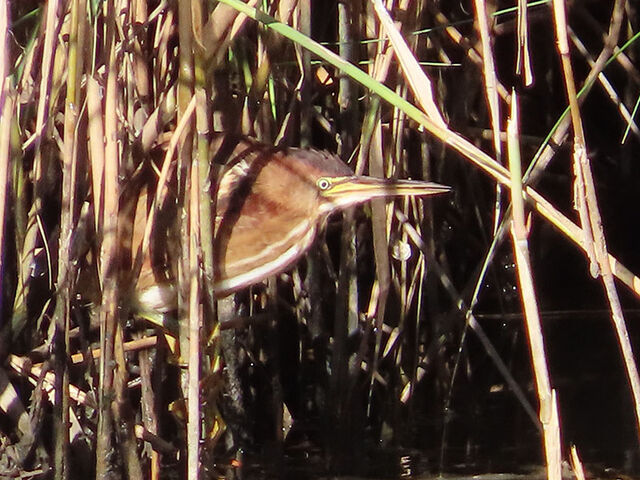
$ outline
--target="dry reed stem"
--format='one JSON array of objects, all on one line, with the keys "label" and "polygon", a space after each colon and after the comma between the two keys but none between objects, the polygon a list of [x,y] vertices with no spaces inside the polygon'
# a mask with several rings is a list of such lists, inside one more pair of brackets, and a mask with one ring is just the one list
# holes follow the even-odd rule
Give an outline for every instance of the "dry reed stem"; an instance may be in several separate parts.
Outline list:
[{"label": "dry reed stem", "polygon": [[[17,373],[27,377],[30,383],[36,386],[40,383],[50,402],[54,403],[55,389],[55,374],[49,371],[43,370],[43,364],[32,364],[27,358],[14,355],[9,355],[9,366]],[[166,453],[175,454],[175,450],[170,444],[154,435],[154,431],[140,425],[136,425],[133,431],[138,438],[152,443],[155,452],[160,451]],[[70,398],[79,405],[87,406],[91,408],[96,408],[93,398],[74,385],[70,385]],[[149,339],[143,339],[126,343],[124,348],[128,351],[145,349],[156,345],[148,340],[157,340],[153,337]],[[71,408],[69,412],[71,419],[70,439],[74,440],[84,433],[74,412]],[[98,358],[100,353],[98,349],[92,352],[94,358]],[[79,362],[85,360],[77,357],[83,354],[76,354],[73,359]],[[29,426],[28,415],[25,420]]]},{"label": "dry reed stem", "polygon": [[[386,226],[387,218],[385,203],[385,199],[376,199],[371,202],[372,217],[371,221],[372,227],[376,268],[376,280],[379,286],[375,322],[375,346],[371,363],[369,391],[369,410],[371,406],[375,376],[377,372],[380,355],[384,321],[391,280],[391,268],[389,258],[389,246]],[[377,121],[373,131],[369,153],[369,171],[372,176],[384,177],[384,172],[382,131],[380,121]]]},{"label": "dry reed stem", "polygon": [[[442,129],[425,116],[417,115],[421,124],[431,133],[453,148],[490,176],[503,185],[510,186],[508,171],[498,164],[488,155],[464,138],[449,130]],[[568,238],[583,249],[587,247],[582,244],[583,230],[543,197],[532,187],[528,185],[524,189],[526,200],[531,203],[537,211]],[[614,257],[609,253],[609,261],[613,274],[632,290],[635,294],[640,296],[640,279],[632,273]]]},{"label": "dry reed stem", "polygon": [[[603,70],[612,54],[617,49],[616,45],[618,40],[623,20],[625,0],[615,0],[612,12],[609,31],[604,40],[604,45],[592,67],[584,81],[580,101],[586,98],[588,93],[594,84],[595,80]],[[565,139],[571,123],[571,116],[565,115],[555,129],[552,134],[548,142],[544,143],[542,149],[537,152],[529,166],[524,177],[524,183],[528,185],[535,184],[538,178],[546,169],[551,159],[555,157],[556,151],[555,145],[561,145]],[[630,287],[637,295],[640,294],[640,290]]]},{"label": "dry reed stem", "polygon": [[[144,434],[147,433],[154,438],[158,438],[160,421],[156,412],[156,406],[160,400],[154,389],[152,374],[154,367],[152,360],[152,355],[145,351],[141,351],[138,355],[138,361],[140,366],[141,394],[141,402],[140,407],[142,420],[142,424],[144,431],[141,436],[136,430],[136,436],[144,439]],[[160,477],[162,455],[158,448],[154,448],[152,441],[148,440],[143,447],[143,451],[149,458],[149,478],[152,480],[158,480]],[[147,445],[152,445],[150,455],[147,449]]]},{"label": "dry reed stem", "polygon": [[[431,9],[435,19],[440,25],[445,27],[445,30],[453,42],[464,48],[465,52],[471,61],[482,71],[483,60],[481,55],[464,35],[460,33],[460,32],[449,19],[438,10],[435,10],[435,7],[428,3],[428,7]],[[503,100],[508,104],[510,100],[510,95],[508,91],[499,81],[496,85],[498,93]]]},{"label": "dry reed stem", "polygon": [[[369,384],[368,403],[368,410],[370,410],[374,388],[374,380],[376,376],[380,354],[384,319],[390,282],[390,265],[388,257],[388,239],[386,227],[387,219],[385,201],[377,199],[371,202],[371,222],[376,273],[375,281],[370,294],[370,301],[375,300],[375,310],[370,308],[367,320],[374,321],[375,333],[375,346],[372,354]],[[384,177],[385,173],[383,154],[384,150],[382,136],[382,128],[380,116],[380,107],[378,99],[373,99],[369,104],[369,109],[365,116],[365,122],[361,131],[357,161],[355,170],[357,174],[362,174],[368,163],[370,175]],[[379,41],[377,47],[370,74],[380,82],[386,81],[393,52],[384,42]],[[363,359],[357,356],[353,365],[352,377],[359,368]],[[363,336],[360,351],[364,351],[368,337]],[[374,9],[381,8],[386,11],[384,6],[373,3]],[[378,31],[378,35],[382,36],[382,31]],[[394,31],[398,26],[392,25]]]},{"label": "dry reed stem", "polygon": [[[393,219],[391,213],[396,207],[396,202],[387,203],[383,200],[375,200],[371,202],[374,251],[376,266],[375,292],[371,291],[371,299],[376,301],[375,316],[373,310],[369,309],[368,318],[375,318],[376,341],[371,362],[369,392],[369,409],[371,405],[374,385],[377,375],[379,361],[393,351],[395,356],[394,365],[401,369],[397,362],[401,353],[401,347],[396,348],[396,340],[404,330],[405,314],[412,299],[407,295],[406,273],[406,263],[402,261],[400,274],[391,275],[392,265],[389,260],[389,242]],[[432,98],[431,83],[418,64],[415,57],[399,32],[402,26],[400,22],[393,23],[384,5],[380,2],[374,2],[373,7],[380,21],[381,29],[389,38],[391,46],[381,41],[377,42],[377,48],[370,72],[371,76],[381,83],[386,80],[393,52],[399,58],[402,68],[401,73],[419,97],[424,109],[438,118],[442,119]],[[370,157],[370,174],[379,177],[394,177],[400,169],[403,147],[402,134],[404,130],[406,116],[400,111],[394,111],[390,127],[392,137],[388,143],[383,141],[383,129],[380,117],[379,101],[372,98],[370,109],[372,118],[362,130],[359,157],[355,172],[361,172],[365,157]],[[397,288],[401,304],[397,328],[393,329],[383,348],[382,339],[387,301],[390,286]],[[402,2],[397,6],[401,11],[409,10],[408,2]],[[401,88],[402,95],[407,93],[406,88]],[[382,155],[390,159],[384,163]],[[386,156],[383,152],[392,152]],[[369,126],[372,121],[376,122]]]},{"label": "dry reed stem", "polygon": [[[441,281],[450,295],[452,300],[465,315],[465,329],[460,340],[457,358],[452,374],[452,379],[455,379],[459,366],[462,349],[465,343],[467,327],[471,328],[478,338],[489,356],[522,406],[537,428],[541,429],[539,420],[521,388],[515,380],[482,327],[473,314],[476,308],[481,291],[485,283],[485,279],[497,251],[510,224],[511,212],[510,206],[493,238],[485,256],[474,284],[473,292],[467,307],[462,297],[454,291],[450,278],[446,277],[439,266]],[[405,222],[405,228],[411,232],[412,226]],[[418,238],[415,234],[412,241],[417,242]]]},{"label": "dry reed stem", "polygon": [[3,83],[0,83],[0,112],[4,113],[5,101],[11,84],[6,83],[9,73],[9,60],[8,55],[9,51],[8,47],[9,33],[9,27],[10,21],[7,0],[0,3],[0,32],[2,32],[0,40],[0,81]]},{"label": "dry reed stem", "polygon": [[0,370],[0,387],[2,391],[2,395],[0,395],[0,410],[17,426],[17,433],[20,441],[24,441],[25,437],[30,438],[32,442],[35,440],[33,430],[30,421],[29,415],[23,404],[17,391],[11,382],[9,377],[4,370]]},{"label": "dry reed stem", "polygon": [[531,62],[531,58],[529,42],[528,8],[526,0],[518,0],[517,24],[518,50],[515,73],[521,76],[524,78],[524,85],[528,87],[533,84],[533,68]]},{"label": "dry reed stem", "polygon": [[[29,360],[15,355],[9,355],[9,366],[20,375],[25,376],[32,385],[34,385],[37,392],[41,391],[45,393],[47,398],[52,405],[55,404],[56,390],[55,384],[57,383],[56,375],[45,367],[44,369],[39,365],[31,365]],[[75,412],[69,406],[68,411],[69,424],[67,424],[68,434],[70,441],[75,441],[84,433]],[[95,404],[91,401],[84,391],[74,385],[69,385],[69,392],[70,398],[79,404],[84,405],[88,405],[94,408]],[[25,415],[26,418],[22,418],[18,421],[24,426],[28,426],[31,434],[33,429],[30,424],[29,416]],[[4,394],[11,390],[5,390]],[[38,441],[34,437],[33,441]]]},{"label": "dry reed stem", "polygon": [[201,185],[199,163],[206,160],[196,156],[191,166],[189,207],[189,236],[191,243],[189,247],[189,306],[188,317],[189,321],[188,378],[188,390],[187,394],[188,408],[188,421],[187,425],[188,439],[188,478],[195,480],[199,478],[200,447],[201,429],[200,392],[201,368],[200,333],[202,323],[202,311],[200,289],[201,272],[199,267],[201,258],[200,239],[200,213],[201,209],[200,200]]},{"label": "dry reed stem", "polygon": [[[391,262],[391,281],[400,299],[400,315],[397,321],[399,331],[405,334],[408,311],[414,304],[414,294],[417,287],[416,279],[423,269],[426,257],[420,253],[416,266],[408,263],[412,252],[402,252],[403,247],[410,248],[406,242],[408,233],[400,228],[401,238],[394,241],[392,255],[399,263],[399,270],[395,262]],[[395,109],[391,118],[390,132],[392,149],[387,145],[387,155],[391,160],[386,163],[384,176],[392,178],[405,175],[410,170],[405,133],[409,125],[409,119],[402,111]],[[432,97],[431,80],[423,71],[417,60],[416,53],[420,45],[418,36],[410,36],[410,55],[406,55],[408,51],[403,39],[398,40],[393,33],[390,38],[394,49],[387,48],[387,52],[400,52],[396,55],[404,58],[401,63],[403,76],[412,76],[414,84],[428,84],[427,94],[420,93],[425,97],[421,103],[433,102],[429,109],[440,112]],[[420,224],[425,221],[424,214],[424,205],[429,203],[428,199],[420,200],[407,198],[387,203],[386,224],[387,243],[393,238],[392,231],[398,228],[393,211],[399,208],[399,202],[402,202],[402,211],[411,215],[416,224],[416,230],[422,235]],[[414,29],[415,25],[411,23],[402,26],[399,22],[389,24],[389,15],[383,12],[379,16],[382,24],[386,24],[385,31]],[[420,178],[427,180],[432,179],[427,167],[430,161],[423,159]],[[402,342],[395,352],[397,368],[402,372]],[[415,368],[418,364],[418,350],[416,347],[413,357],[411,379],[416,376]],[[399,95],[406,97],[409,93],[406,84],[400,84],[395,88]],[[410,2],[404,1],[398,4],[399,11],[409,11]],[[418,332],[419,313],[417,313],[415,319],[415,327]],[[421,6],[415,5],[416,17]],[[422,307],[418,301],[417,306],[418,312]],[[421,285],[424,278],[422,274],[419,281]],[[392,8],[391,2],[388,2],[388,8]],[[407,23],[413,15],[406,19]]]},{"label": "dry reed stem", "polygon": [[79,44],[79,37],[83,37],[86,3],[79,0],[73,0],[71,4],[67,65],[66,96],[64,108],[64,127],[62,157],[62,202],[60,216],[60,239],[58,245],[58,295],[56,301],[54,344],[54,363],[56,371],[56,400],[54,409],[59,409],[54,422],[57,440],[55,460],[56,476],[59,480],[68,478],[69,438],[67,427],[69,420],[69,374],[67,362],[67,355],[69,351],[69,337],[72,293],[75,289],[75,284],[77,259],[72,257],[72,238],[76,224],[74,212],[80,210],[76,196],[78,164],[80,160],[77,134],[80,124],[81,96],[81,82],[83,73],[84,43]]},{"label": "dry reed stem", "polygon": [[[213,375],[207,363],[202,361],[204,354],[201,350],[204,338],[208,338],[217,326],[213,293],[206,287],[207,281],[213,279],[214,271],[213,241],[215,234],[215,201],[209,200],[215,197],[217,189],[217,167],[209,165],[209,150],[208,139],[211,128],[210,110],[207,98],[205,61],[204,52],[197,48],[194,55],[194,95],[196,99],[195,124],[196,131],[195,146],[195,162],[192,166],[191,186],[190,227],[192,239],[190,265],[192,272],[189,320],[189,355],[191,367],[189,385],[188,402],[199,402],[189,407],[190,415],[188,419],[190,423],[199,422],[194,427],[194,437],[208,437],[208,431],[203,435],[202,431],[206,417],[200,406],[206,395],[201,390],[201,378]],[[204,13],[200,2],[193,2],[192,7],[194,38],[195,42],[203,42]],[[200,453],[194,448],[190,458],[199,461]],[[213,318],[205,323],[205,312]],[[195,373],[196,378],[191,379],[191,372]]]},{"label": "dry reed stem", "polygon": [[[510,185],[509,175],[507,171],[481,150],[464,138],[453,132],[441,128],[435,124],[427,117],[419,116],[421,124],[434,135],[456,150],[478,167],[497,181],[506,186]],[[582,243],[583,231],[542,196],[532,187],[528,185],[525,189],[525,197],[544,218],[557,228],[568,238],[582,248],[588,248]],[[640,279],[632,273],[614,257],[609,254],[609,263],[612,269],[612,273],[630,288],[636,295],[640,295]]]},{"label": "dry reed stem", "polygon": [[586,480],[584,471],[583,466],[578,453],[576,445],[571,445],[570,454],[570,458],[571,462],[572,470],[577,480]]},{"label": "dry reed stem", "polygon": [[[40,377],[44,377],[44,389],[47,394],[51,404],[55,404],[55,396],[56,374],[43,368],[44,364],[32,364],[28,358],[11,354],[9,357],[9,366],[16,372],[28,378],[31,383],[35,385],[39,381]],[[69,385],[69,394],[71,399],[75,402],[82,405],[87,405],[96,407],[91,397],[86,394],[83,390],[74,385]]]},{"label": "dry reed stem", "polygon": [[[626,107],[623,101],[616,92],[612,83],[605,74],[603,70],[597,77],[598,81],[609,97],[612,104],[616,106],[632,132],[638,137],[640,137],[640,130],[633,119],[633,116]],[[568,31],[570,40],[575,48],[584,58],[592,70],[596,68],[596,62],[590,54],[587,48],[581,40],[570,27]]]},{"label": "dry reed stem", "polygon": [[555,0],[554,5],[554,15],[558,45],[558,52],[561,58],[565,84],[569,101],[571,120],[574,132],[574,173],[575,177],[574,184],[574,207],[578,212],[583,232],[583,246],[590,262],[591,275],[595,277],[599,273],[594,244],[593,226],[591,226],[585,181],[586,181],[583,165],[586,161],[586,148],[584,134],[578,106],[575,86],[572,68],[570,62],[567,30],[564,6],[564,0]]},{"label": "dry reed stem", "polygon": [[[137,351],[154,347],[158,345],[158,341],[156,336],[152,336],[148,337],[145,337],[135,340],[124,342],[123,348],[125,352],[130,352]],[[81,353],[70,355],[71,362],[75,364],[82,363],[87,360],[85,354]],[[100,358],[101,354],[101,350],[98,348],[91,350],[91,358],[96,359]]]},{"label": "dry reed stem", "polygon": [[524,204],[522,196],[522,175],[519,146],[519,124],[517,95],[512,93],[511,111],[507,126],[508,138],[508,155],[512,182],[511,189],[511,200],[513,216],[511,231],[521,298],[524,309],[525,322],[539,401],[539,417],[543,427],[543,442],[546,460],[547,476],[550,480],[561,480],[561,459],[560,434],[555,393],[551,388],[542,328],[532,275],[528,241],[528,233],[525,223]]},{"label": "dry reed stem", "polygon": [[[47,3],[47,10],[44,37],[42,67],[42,72],[40,84],[40,94],[38,98],[38,106],[34,136],[36,153],[40,152],[40,147],[45,127],[49,114],[49,99],[50,88],[53,83],[50,76],[52,71],[53,61],[57,46],[57,35],[62,23],[58,21],[57,16],[60,9],[59,1],[55,0]],[[34,183],[40,180],[41,171],[35,170]]]},{"label": "dry reed stem", "polygon": [[[211,13],[209,19],[203,27],[202,39],[202,44],[205,49],[206,58],[214,64],[218,64],[228,49],[231,43],[247,19],[246,15],[238,13],[238,11],[227,5],[219,4]],[[257,0],[250,0],[247,5],[254,6],[257,4]]]},{"label": "dry reed stem", "polygon": [[118,273],[117,268],[119,251],[117,233],[118,229],[119,169],[120,152],[117,141],[119,128],[118,113],[118,100],[116,50],[115,0],[108,0],[104,6],[106,25],[105,47],[106,79],[104,116],[105,134],[105,161],[103,186],[104,196],[104,209],[97,213],[102,216],[103,233],[100,254],[103,291],[100,315],[100,338],[102,355],[100,361],[98,431],[96,449],[96,476],[100,479],[107,479],[112,468],[109,461],[112,444],[114,413],[112,408],[113,394],[115,389],[114,376],[115,359],[114,355],[117,327],[119,321],[118,302]]},{"label": "dry reed stem", "polygon": [[[17,293],[14,300],[14,312],[22,313],[27,311],[26,301],[30,290],[30,271],[34,262],[38,235],[42,236],[44,243],[48,241],[42,231],[40,221],[42,206],[41,194],[43,175],[43,162],[42,139],[50,127],[49,123],[50,97],[53,82],[53,65],[57,44],[57,38],[61,25],[57,18],[59,7],[59,1],[55,0],[47,3],[44,34],[44,42],[41,62],[38,104],[37,108],[35,130],[30,139],[25,142],[24,149],[32,142],[35,153],[32,170],[33,196],[33,202],[28,212],[26,229],[20,245],[18,283]],[[19,325],[16,329],[21,330],[24,325]]]},{"label": "dry reed stem", "polygon": [[[445,290],[458,311],[464,315],[466,323],[478,337],[483,347],[506,382],[535,425],[539,428],[539,420],[531,406],[524,392],[511,373],[482,327],[472,313],[476,305],[479,292],[485,273],[493,256],[491,250],[485,257],[481,272],[478,276],[479,280],[475,284],[475,289],[470,304],[466,305],[463,296],[457,291],[450,278],[435,259],[430,259],[430,263]],[[399,221],[407,232],[409,238],[412,242],[425,256],[429,255],[429,250],[424,241],[408,219],[402,212],[396,211],[395,214]],[[459,349],[458,359],[466,337],[464,333],[459,343]],[[455,378],[458,364],[457,360],[452,373],[452,385]],[[493,243],[492,248],[497,244]]]},{"label": "dry reed stem", "polygon": [[[196,50],[194,57],[196,112],[196,149],[199,168],[197,189],[205,195],[205,199],[215,199],[215,193],[217,189],[219,166],[209,164],[209,149],[208,138],[211,131],[211,113],[207,99],[205,58],[203,52]],[[214,269],[213,239],[215,238],[215,200],[200,201],[199,214],[200,222],[199,243],[202,259],[202,279],[206,281],[213,279]],[[200,9],[200,4],[196,2],[194,6],[194,33],[196,42],[202,42],[204,14]],[[207,288],[203,288],[201,293],[208,312],[214,312],[214,306],[213,293]],[[214,329],[214,325],[206,325],[204,334],[205,338]]]},{"label": "dry reed stem", "polygon": [[[387,52],[394,54],[399,60],[402,68],[400,72],[410,87],[426,85],[425,93],[418,89],[418,100],[424,110],[443,119],[434,101],[431,81],[420,67],[414,54],[416,43],[414,42],[410,47],[400,33],[402,29],[408,30],[413,26],[392,21],[386,7],[384,9],[380,2],[374,2],[374,9],[379,20],[381,32],[387,33],[390,45],[386,48]],[[403,154],[405,146],[404,133],[407,126],[407,116],[395,108],[388,127],[389,132],[385,135],[381,120],[377,123],[372,142],[374,157],[379,151],[388,161],[381,161],[383,171],[378,173],[386,178],[396,178],[404,167]],[[406,262],[400,264],[400,272],[396,272],[395,265],[389,260],[390,246],[394,218],[392,213],[400,201],[407,205],[406,201],[400,199],[396,201],[377,201],[376,205],[381,211],[381,219],[385,221],[384,228],[380,227],[381,236],[384,233],[384,241],[379,243],[384,247],[384,264],[387,269],[389,288],[395,288],[400,299],[400,317],[397,322],[400,331],[404,330],[404,314],[410,301],[407,297],[407,279]],[[409,93],[409,88],[398,81],[395,91],[405,99]],[[409,11],[409,3],[405,0],[396,4],[401,11]],[[383,252],[382,246],[378,253],[381,259]],[[390,293],[385,292],[385,302]],[[392,2],[387,2],[388,6],[392,9]],[[378,106],[378,117],[380,117],[380,107]]]},{"label": "dry reed stem", "polygon": [[559,54],[561,58],[565,84],[570,107],[574,139],[574,153],[573,160],[575,176],[574,195],[574,207],[579,211],[584,238],[583,245],[591,262],[591,276],[601,275],[610,306],[612,319],[622,354],[628,379],[633,396],[637,427],[637,433],[640,438],[640,378],[617,290],[614,281],[600,214],[590,162],[587,156],[586,142],[582,125],[572,67],[570,61],[566,17],[563,0],[554,0],[554,16]]},{"label": "dry reed stem", "polygon": [[159,176],[155,195],[150,209],[145,228],[142,242],[136,254],[133,268],[134,274],[134,278],[137,278],[144,259],[144,253],[149,251],[151,241],[151,237],[157,216],[160,210],[165,203],[168,192],[168,179],[176,165],[172,160],[181,138],[189,125],[196,106],[196,98],[194,95],[191,99],[171,136],[164,158]]},{"label": "dry reed stem", "polygon": [[[9,35],[8,27],[9,23],[9,14],[7,2],[0,0],[0,33],[0,48],[0,278],[4,278],[5,264],[4,265],[5,226],[8,215],[7,200],[9,189],[9,174],[11,151],[11,132],[13,120],[14,100],[15,99],[12,79],[9,75],[7,54],[8,52],[7,43]],[[0,305],[2,305],[5,294],[3,284],[0,282]]]},{"label": "dry reed stem", "polygon": [[[483,74],[486,98],[493,134],[493,144],[497,162],[501,161],[502,152],[500,136],[500,106],[497,88],[498,83],[495,68],[494,57],[492,48],[489,21],[489,14],[485,0],[474,0],[474,6],[476,14],[476,20],[481,41]],[[494,233],[499,222],[497,214],[494,225]],[[500,189],[497,193],[496,202],[499,202],[500,194]]]},{"label": "dry reed stem", "polygon": [[381,0],[373,0],[373,6],[379,20],[381,28],[388,37],[401,66],[404,76],[411,88],[412,92],[423,110],[433,121],[438,123],[444,127],[445,122],[434,100],[432,83],[418,63],[415,57],[407,45],[399,30],[394,24],[388,12],[384,6]]},{"label": "dry reed stem", "polygon": [[[501,130],[500,121],[501,117],[500,112],[500,106],[497,86],[498,84],[494,61],[494,55],[492,49],[489,22],[489,14],[485,0],[474,0],[474,6],[476,14],[476,21],[480,37],[482,65],[482,71],[484,80],[485,94],[492,129],[493,143],[496,161],[502,163],[502,149],[500,135]],[[499,183],[496,187],[496,195],[494,212],[493,231],[493,235],[497,232],[502,211],[502,189]]]},{"label": "dry reed stem", "polygon": [[[92,191],[92,203],[94,212],[95,231],[98,238],[101,238],[103,233],[103,223],[104,216],[100,213],[104,211],[104,191],[103,187],[105,162],[104,137],[103,110],[101,98],[100,87],[95,77],[91,75],[87,75],[87,90],[86,97],[87,101],[88,123],[88,136],[90,168]],[[102,278],[101,270],[98,270],[98,278]],[[102,267],[99,261],[97,267]]]},{"label": "dry reed stem", "polygon": [[[181,382],[183,394],[187,401],[187,458],[186,471],[188,480],[197,480],[199,476],[201,426],[199,397],[200,365],[199,327],[201,322],[198,261],[199,257],[199,190],[198,186],[199,170],[193,159],[194,147],[194,120],[191,113],[186,113],[191,102],[196,98],[194,94],[195,82],[194,48],[197,44],[194,34],[193,1],[184,1],[178,4],[179,66],[177,97],[178,120],[188,119],[187,127],[179,142],[177,169],[178,181],[178,211],[187,215],[179,222],[180,240],[183,250],[178,262],[178,286],[185,288],[178,294],[178,312],[184,312],[186,322],[179,322],[179,331],[180,359],[188,358],[187,368],[181,371]],[[183,298],[186,303],[181,309]]]}]

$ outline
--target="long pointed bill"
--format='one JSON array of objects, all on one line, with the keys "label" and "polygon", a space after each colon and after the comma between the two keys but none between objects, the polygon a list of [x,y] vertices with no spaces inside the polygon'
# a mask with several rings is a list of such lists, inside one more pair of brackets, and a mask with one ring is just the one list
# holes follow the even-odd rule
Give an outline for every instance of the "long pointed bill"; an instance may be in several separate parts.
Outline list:
[{"label": "long pointed bill", "polygon": [[382,179],[363,176],[352,176],[348,177],[342,177],[324,178],[319,180],[318,184],[322,191],[322,195],[335,206],[345,207],[365,202],[374,198],[409,196],[427,196],[450,192],[451,188],[447,186],[431,182],[407,180]]}]

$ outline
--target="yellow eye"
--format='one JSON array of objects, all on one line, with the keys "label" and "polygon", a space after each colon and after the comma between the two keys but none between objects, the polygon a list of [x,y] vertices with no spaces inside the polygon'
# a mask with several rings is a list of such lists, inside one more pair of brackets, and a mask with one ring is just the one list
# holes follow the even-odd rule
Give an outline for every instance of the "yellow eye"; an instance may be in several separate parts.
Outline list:
[{"label": "yellow eye", "polygon": [[329,179],[325,178],[319,178],[317,181],[317,185],[320,190],[324,191],[328,189],[331,185],[331,183]]}]

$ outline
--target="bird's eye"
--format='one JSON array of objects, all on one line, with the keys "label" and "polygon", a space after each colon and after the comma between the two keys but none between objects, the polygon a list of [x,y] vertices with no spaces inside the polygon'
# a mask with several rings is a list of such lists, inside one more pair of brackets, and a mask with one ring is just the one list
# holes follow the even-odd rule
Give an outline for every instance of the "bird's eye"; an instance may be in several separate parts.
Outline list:
[{"label": "bird's eye", "polygon": [[329,179],[325,178],[321,178],[317,180],[317,185],[320,190],[326,190],[330,187],[331,183],[330,183]]}]

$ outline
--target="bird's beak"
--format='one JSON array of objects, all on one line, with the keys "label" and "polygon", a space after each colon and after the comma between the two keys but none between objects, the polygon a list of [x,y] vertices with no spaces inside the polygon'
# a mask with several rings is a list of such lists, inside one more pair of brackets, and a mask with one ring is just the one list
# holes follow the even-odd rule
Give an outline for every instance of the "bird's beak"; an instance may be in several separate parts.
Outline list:
[{"label": "bird's beak", "polygon": [[365,202],[374,198],[408,196],[426,196],[449,192],[451,188],[447,186],[431,182],[407,180],[382,179],[363,176],[350,176],[348,177],[336,177],[329,179],[330,184],[322,193],[324,197],[335,205],[344,207]]}]

